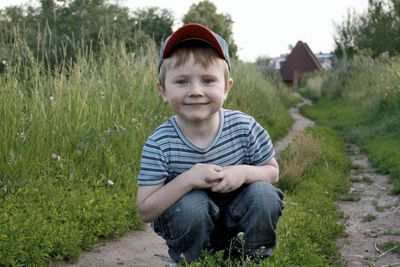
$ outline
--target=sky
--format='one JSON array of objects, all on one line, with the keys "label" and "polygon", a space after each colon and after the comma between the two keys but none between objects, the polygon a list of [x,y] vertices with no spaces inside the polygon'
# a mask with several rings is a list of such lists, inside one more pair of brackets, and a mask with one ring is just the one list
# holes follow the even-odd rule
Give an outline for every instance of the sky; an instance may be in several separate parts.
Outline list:
[{"label": "sky", "polygon": [[[335,25],[342,23],[350,11],[359,14],[366,11],[368,4],[368,0],[246,0],[209,0],[217,6],[217,13],[229,14],[233,21],[233,38],[238,47],[238,55],[241,60],[253,62],[259,57],[279,57],[290,52],[289,45],[293,46],[300,40],[307,43],[311,50],[315,53],[330,53],[334,48]],[[171,10],[175,18],[174,29],[182,25],[181,19],[193,4],[196,4],[202,0],[110,0],[133,10],[140,8],[153,7],[165,8]],[[39,0],[0,0],[0,10],[6,6],[23,4],[38,5]]]}]

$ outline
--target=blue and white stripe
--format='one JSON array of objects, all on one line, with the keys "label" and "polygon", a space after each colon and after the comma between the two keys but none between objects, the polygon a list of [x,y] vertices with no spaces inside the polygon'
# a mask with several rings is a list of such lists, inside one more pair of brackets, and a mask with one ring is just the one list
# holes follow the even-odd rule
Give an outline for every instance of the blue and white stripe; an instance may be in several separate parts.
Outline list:
[{"label": "blue and white stripe", "polygon": [[197,163],[205,163],[226,166],[243,164],[252,165],[261,165],[271,160],[274,155],[274,149],[269,134],[250,116],[239,111],[225,109],[221,109],[221,119],[219,131],[211,145],[204,149],[194,146],[190,141],[186,139],[176,122],[173,116],[157,128],[149,137],[143,148],[141,166],[138,182],[139,186],[163,184],[171,180],[180,174],[188,170]]}]

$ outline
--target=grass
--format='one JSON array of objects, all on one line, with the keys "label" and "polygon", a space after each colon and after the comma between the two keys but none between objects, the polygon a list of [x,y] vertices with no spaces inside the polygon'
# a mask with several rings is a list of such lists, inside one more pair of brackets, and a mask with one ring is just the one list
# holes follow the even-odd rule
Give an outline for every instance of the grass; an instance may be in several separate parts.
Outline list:
[{"label": "grass", "polygon": [[[139,219],[135,202],[141,151],[145,140],[155,127],[172,114],[156,91],[156,77],[157,51],[150,44],[141,55],[126,52],[119,44],[104,49],[96,57],[90,50],[82,49],[76,63],[66,68],[60,68],[48,75],[48,71],[32,57],[23,42],[15,44],[15,54],[10,55],[6,72],[0,75],[0,266],[46,265],[55,260],[76,260],[83,250],[92,248],[100,239],[121,236],[131,229],[141,229],[144,225]],[[236,82],[225,107],[239,109],[256,117],[275,139],[285,134],[293,121],[286,112],[287,90],[275,87],[275,82],[266,80],[253,65],[236,62],[233,77]],[[28,67],[22,63],[28,58],[32,64]]]},{"label": "grass", "polygon": [[321,145],[318,139],[314,138],[311,133],[307,132],[301,132],[298,137],[293,141],[282,155],[280,159],[280,179],[278,185],[279,188],[286,191],[294,191],[296,186],[300,183],[303,178],[304,178],[305,174],[315,162],[322,159]]},{"label": "grass", "polygon": [[400,147],[400,124],[398,119],[400,115],[400,58],[382,59],[372,59],[361,55],[351,60],[340,61],[334,69],[327,73],[323,73],[324,81],[320,86],[320,96],[314,105],[302,108],[302,112],[315,120],[320,124],[327,126],[339,131],[347,141],[357,143],[368,155],[372,163],[380,172],[390,174],[393,187],[393,193],[400,194],[400,151],[392,148]]},{"label": "grass", "polygon": [[[316,142],[319,149],[318,156],[307,167],[307,171],[303,173],[301,179],[295,178],[292,182],[288,181],[284,184],[292,184],[285,192],[285,209],[278,226],[278,244],[272,257],[262,262],[258,265],[251,261],[240,262],[230,259],[224,259],[220,253],[215,256],[206,255],[197,261],[187,265],[190,266],[319,266],[333,266],[340,255],[334,242],[335,238],[343,233],[343,225],[337,223],[343,216],[337,211],[334,201],[342,194],[348,190],[347,173],[351,166],[345,155],[343,143],[334,131],[323,127],[315,127],[310,129],[283,153],[288,160],[280,166],[285,169],[285,164],[289,163],[290,159],[297,160],[298,155],[306,154],[308,149],[306,146],[296,145],[302,142]],[[290,175],[283,179],[290,179]]]},{"label": "grass", "polygon": [[390,241],[380,244],[378,244],[377,247],[383,252],[388,252],[395,253],[399,255],[400,255],[400,242],[394,241]]},{"label": "grass", "polygon": [[371,214],[367,214],[367,215],[363,217],[361,221],[364,222],[370,222],[376,220],[376,216]]},{"label": "grass", "polygon": [[356,177],[350,177],[349,180],[351,182],[357,183],[361,183],[372,184],[374,181],[370,177],[364,176],[360,178]]}]

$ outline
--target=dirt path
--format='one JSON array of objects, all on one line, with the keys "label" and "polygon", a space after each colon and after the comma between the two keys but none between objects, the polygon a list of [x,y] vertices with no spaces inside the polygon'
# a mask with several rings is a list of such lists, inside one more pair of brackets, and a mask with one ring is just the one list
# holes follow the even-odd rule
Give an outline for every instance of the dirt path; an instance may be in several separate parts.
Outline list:
[{"label": "dirt path", "polygon": [[396,247],[396,243],[392,243],[385,248],[379,246],[388,241],[400,242],[400,202],[399,198],[390,194],[391,186],[388,182],[389,176],[378,174],[375,169],[371,167],[367,155],[361,153],[358,147],[352,144],[346,152],[353,163],[353,168],[350,173],[349,179],[351,183],[349,194],[344,196],[342,200],[337,203],[344,213],[346,220],[346,236],[338,241],[343,259],[340,263],[344,266],[400,266],[400,255],[389,250],[396,249],[400,252],[400,247]]}]

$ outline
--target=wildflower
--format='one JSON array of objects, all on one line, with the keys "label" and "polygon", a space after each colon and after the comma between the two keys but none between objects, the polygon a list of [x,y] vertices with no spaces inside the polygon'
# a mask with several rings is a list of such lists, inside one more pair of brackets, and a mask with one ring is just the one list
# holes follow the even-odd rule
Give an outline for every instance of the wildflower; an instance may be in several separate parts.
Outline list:
[{"label": "wildflower", "polygon": [[242,242],[243,244],[245,240],[245,236],[244,232],[239,232],[237,235],[238,240]]},{"label": "wildflower", "polygon": [[60,161],[61,159],[62,158],[58,155],[53,153],[52,155],[52,159],[56,161]]},{"label": "wildflower", "polygon": [[50,95],[52,96],[49,96],[49,101],[52,102],[54,101],[54,96]]},{"label": "wildflower", "polygon": [[114,184],[115,183],[111,180],[109,179],[108,178],[107,183],[109,186],[113,186]]}]

